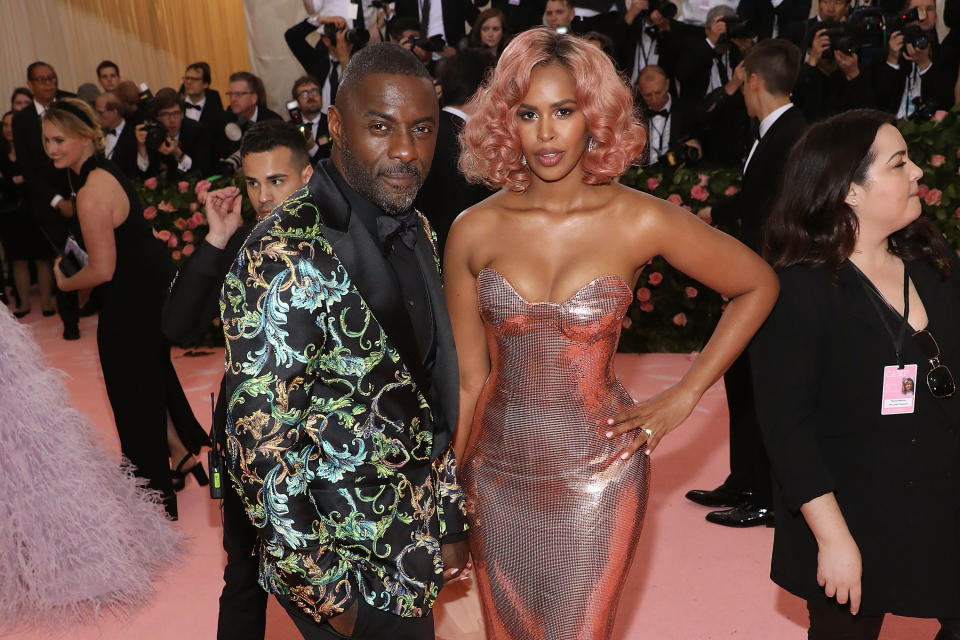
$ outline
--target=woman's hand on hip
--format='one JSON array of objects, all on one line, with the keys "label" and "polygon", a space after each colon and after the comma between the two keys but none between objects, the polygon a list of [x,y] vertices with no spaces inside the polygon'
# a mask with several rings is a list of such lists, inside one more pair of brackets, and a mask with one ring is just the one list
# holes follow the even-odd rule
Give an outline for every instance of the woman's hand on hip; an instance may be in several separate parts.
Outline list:
[{"label": "woman's hand on hip", "polygon": [[636,432],[636,436],[629,446],[617,455],[622,459],[628,459],[645,446],[648,456],[665,435],[674,429],[690,415],[700,398],[700,394],[683,384],[677,384],[654,396],[629,408],[607,421],[603,435],[607,438],[611,439],[628,432]]}]

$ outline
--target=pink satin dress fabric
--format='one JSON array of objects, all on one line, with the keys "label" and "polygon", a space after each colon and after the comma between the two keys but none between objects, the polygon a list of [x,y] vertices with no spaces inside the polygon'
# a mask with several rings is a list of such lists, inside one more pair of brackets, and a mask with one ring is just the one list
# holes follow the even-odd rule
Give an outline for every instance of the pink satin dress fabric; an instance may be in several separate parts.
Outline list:
[{"label": "pink satin dress fabric", "polygon": [[468,449],[459,474],[467,497],[471,549],[489,638],[519,640],[600,640],[610,636],[619,597],[639,541],[649,481],[649,458],[641,453],[624,462],[616,456],[633,438],[629,434],[606,440],[605,420],[634,403],[614,374],[613,361],[623,318],[632,300],[632,290],[619,276],[606,275],[589,282],[564,303],[531,303],[523,299],[500,273],[486,268],[477,275],[478,304],[484,322],[492,370],[478,401]]}]

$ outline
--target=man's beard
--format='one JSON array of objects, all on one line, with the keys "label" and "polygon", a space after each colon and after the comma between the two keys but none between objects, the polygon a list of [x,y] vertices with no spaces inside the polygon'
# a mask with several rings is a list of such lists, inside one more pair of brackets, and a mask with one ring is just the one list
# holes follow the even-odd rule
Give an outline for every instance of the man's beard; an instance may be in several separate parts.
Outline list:
[{"label": "man's beard", "polygon": [[[395,215],[408,210],[412,205],[423,182],[423,178],[418,168],[398,161],[394,164],[379,171],[376,175],[372,175],[368,170],[352,153],[345,140],[341,155],[342,168],[346,182],[360,194],[390,215]],[[378,179],[385,174],[402,174],[404,173],[414,174],[415,178],[414,184],[409,188],[401,192],[388,188]]]}]

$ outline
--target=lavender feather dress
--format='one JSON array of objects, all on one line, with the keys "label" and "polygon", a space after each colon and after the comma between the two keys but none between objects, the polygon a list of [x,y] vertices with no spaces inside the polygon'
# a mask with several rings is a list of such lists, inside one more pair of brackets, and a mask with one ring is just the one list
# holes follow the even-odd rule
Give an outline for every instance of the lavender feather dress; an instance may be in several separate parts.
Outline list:
[{"label": "lavender feather dress", "polygon": [[0,523],[0,632],[40,625],[67,628],[103,609],[124,613],[154,597],[153,581],[160,571],[173,565],[183,553],[183,534],[166,518],[158,495],[141,487],[147,481],[133,477],[131,470],[102,448],[84,415],[66,403],[68,395],[57,371],[44,366],[43,355],[26,326],[20,325],[4,307],[0,312]]}]

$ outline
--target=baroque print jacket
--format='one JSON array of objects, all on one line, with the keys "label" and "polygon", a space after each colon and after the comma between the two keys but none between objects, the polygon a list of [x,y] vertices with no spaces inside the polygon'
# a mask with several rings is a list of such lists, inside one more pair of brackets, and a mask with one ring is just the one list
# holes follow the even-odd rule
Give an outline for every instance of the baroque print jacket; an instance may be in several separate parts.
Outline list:
[{"label": "baroque print jacket", "polygon": [[429,227],[422,215],[416,251],[437,323],[437,349],[431,385],[425,381],[420,360],[412,349],[412,328],[395,286],[386,286],[388,264],[327,172],[327,160],[319,166],[309,184],[290,197],[252,231],[225,280],[220,304],[226,343],[227,430],[230,475],[259,534],[261,585],[268,591],[286,597],[317,620],[343,612],[359,596],[374,607],[405,617],[427,616],[442,584],[441,539],[466,531],[465,508],[450,441],[457,414],[458,389],[456,359],[441,290],[437,258]]}]

